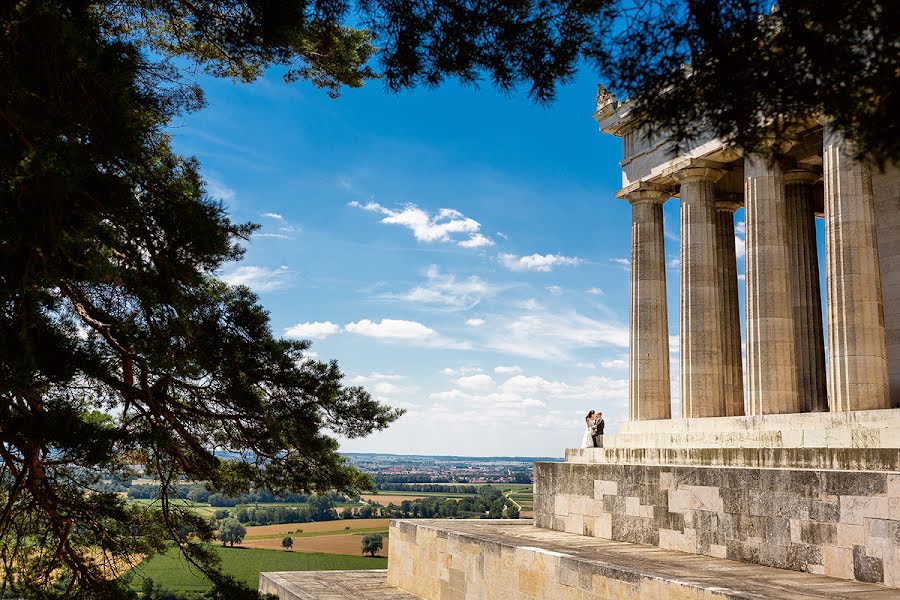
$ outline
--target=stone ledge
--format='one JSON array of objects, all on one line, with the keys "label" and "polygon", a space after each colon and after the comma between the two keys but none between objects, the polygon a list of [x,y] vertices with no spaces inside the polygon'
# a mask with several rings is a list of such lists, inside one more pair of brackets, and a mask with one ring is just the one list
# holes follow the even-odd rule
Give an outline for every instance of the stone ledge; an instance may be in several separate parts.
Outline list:
[{"label": "stone ledge", "polygon": [[873,448],[900,449],[900,408],[859,411],[761,415],[755,416],[631,421],[623,423],[616,434],[604,436],[604,447],[609,448]]},{"label": "stone ledge", "polygon": [[879,586],[683,553],[643,545],[618,542],[536,528],[528,521],[417,520],[392,522],[388,582],[417,594],[428,600],[461,600],[474,597],[486,600],[527,600],[539,598],[570,598],[598,600],[641,600],[647,598],[775,600],[851,599],[864,600],[896,599],[897,591]]},{"label": "stone ledge", "polygon": [[566,450],[566,462],[579,463],[705,466],[831,470],[874,471],[900,471],[900,449],[868,448],[574,448]]},{"label": "stone ledge", "polygon": [[387,570],[376,570],[272,572],[260,573],[259,592],[274,594],[281,600],[421,600],[419,597],[391,586],[387,582]]}]

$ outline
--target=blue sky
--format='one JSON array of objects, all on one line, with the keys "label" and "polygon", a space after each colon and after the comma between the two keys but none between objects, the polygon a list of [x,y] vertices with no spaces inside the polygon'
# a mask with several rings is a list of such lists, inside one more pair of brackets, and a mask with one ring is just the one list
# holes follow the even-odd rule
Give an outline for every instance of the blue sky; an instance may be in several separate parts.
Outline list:
[{"label": "blue sky", "polygon": [[[505,97],[488,86],[476,90],[449,83],[437,89],[390,95],[377,81],[334,100],[307,85],[286,85],[274,74],[249,86],[203,79],[210,106],[173,127],[176,150],[200,158],[210,194],[224,201],[235,220],[259,222],[263,229],[248,243],[245,261],[222,271],[226,280],[251,286],[269,311],[277,334],[311,339],[318,359],[337,359],[350,383],[364,385],[375,397],[409,412],[388,430],[360,440],[342,441],[346,451],[479,455],[557,455],[580,442],[584,414],[591,408],[603,411],[612,429],[627,416],[628,259],[630,252],[630,206],[613,196],[620,185],[621,140],[599,133],[592,119],[596,82],[586,71],[548,108],[534,105],[522,91]],[[678,207],[673,200],[665,205],[674,390],[677,402]]]}]

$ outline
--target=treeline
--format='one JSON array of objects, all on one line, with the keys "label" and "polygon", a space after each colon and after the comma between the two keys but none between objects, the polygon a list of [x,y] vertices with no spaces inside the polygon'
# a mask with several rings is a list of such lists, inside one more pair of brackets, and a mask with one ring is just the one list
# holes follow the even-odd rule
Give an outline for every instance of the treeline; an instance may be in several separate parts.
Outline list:
[{"label": "treeline", "polygon": [[[271,503],[286,503],[307,504],[312,496],[306,494],[290,493],[276,495],[265,489],[255,489],[249,493],[234,497],[230,497],[210,490],[203,484],[171,485],[169,498],[179,498],[198,503],[207,503],[214,507],[233,507],[244,504]],[[155,484],[140,484],[131,486],[128,490],[128,497],[135,499],[154,499],[160,497],[160,486]],[[344,503],[350,501],[347,497],[332,492],[327,495],[333,503]],[[358,500],[357,496],[352,501]]]},{"label": "treeline", "polygon": [[511,500],[503,495],[498,489],[491,486],[481,486],[477,494],[458,499],[430,497],[402,501],[398,506],[392,503],[385,507],[381,507],[381,516],[392,518],[484,518],[497,519],[504,518],[517,519],[521,515],[518,506]]},{"label": "treeline", "polygon": [[381,483],[376,485],[376,489],[386,491],[434,492],[468,494],[477,494],[481,486],[470,485],[444,484],[414,484],[392,483]]}]

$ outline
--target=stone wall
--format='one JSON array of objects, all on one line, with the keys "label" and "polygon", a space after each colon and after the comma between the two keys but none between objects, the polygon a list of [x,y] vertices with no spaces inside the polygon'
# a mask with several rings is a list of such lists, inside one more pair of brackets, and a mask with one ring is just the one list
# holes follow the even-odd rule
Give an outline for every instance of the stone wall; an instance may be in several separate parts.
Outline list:
[{"label": "stone wall", "polygon": [[621,464],[539,463],[535,465],[535,523],[538,527],[627,542],[649,544],[663,548],[879,584],[900,588],[900,473],[818,470]]},{"label": "stone wall", "polygon": [[[428,600],[533,600],[537,599],[610,600],[640,600],[656,598],[677,598],[681,600],[731,600],[751,597],[735,594],[720,586],[710,585],[702,586],[683,577],[676,579],[576,558],[568,554],[536,547],[524,539],[517,545],[485,535],[468,535],[448,530],[432,522],[392,521],[390,529],[391,549],[389,556],[388,583]],[[754,595],[753,598],[769,598],[773,596]],[[515,523],[506,520],[507,528]]]}]

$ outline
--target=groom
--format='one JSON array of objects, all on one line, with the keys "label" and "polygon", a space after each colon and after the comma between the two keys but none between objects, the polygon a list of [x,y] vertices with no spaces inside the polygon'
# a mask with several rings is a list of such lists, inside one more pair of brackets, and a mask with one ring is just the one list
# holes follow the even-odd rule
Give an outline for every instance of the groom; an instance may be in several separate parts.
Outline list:
[{"label": "groom", "polygon": [[603,448],[603,438],[605,426],[605,422],[601,412],[597,412],[595,416],[594,427],[592,436],[593,438],[594,447]]}]

